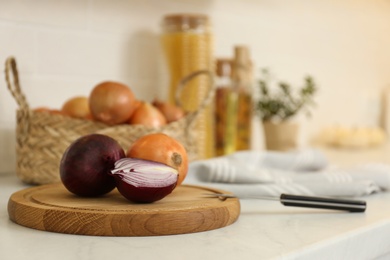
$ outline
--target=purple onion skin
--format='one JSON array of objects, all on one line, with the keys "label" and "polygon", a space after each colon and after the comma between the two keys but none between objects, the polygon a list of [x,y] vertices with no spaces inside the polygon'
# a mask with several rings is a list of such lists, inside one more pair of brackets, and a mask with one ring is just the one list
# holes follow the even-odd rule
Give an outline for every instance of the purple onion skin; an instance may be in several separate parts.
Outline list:
[{"label": "purple onion skin", "polygon": [[125,153],[121,146],[112,138],[105,135],[97,134],[93,134],[89,135],[83,136],[73,142],[64,153],[60,163],[60,178],[66,189],[79,196],[88,197],[95,197],[103,195],[111,191],[115,188],[115,181],[110,172],[114,167],[115,162],[120,159],[125,157]]},{"label": "purple onion skin", "polygon": [[122,180],[121,176],[115,175],[116,186],[118,191],[127,199],[133,202],[138,203],[151,203],[162,199],[171,193],[175,189],[177,182],[167,186],[163,187],[136,187]]}]

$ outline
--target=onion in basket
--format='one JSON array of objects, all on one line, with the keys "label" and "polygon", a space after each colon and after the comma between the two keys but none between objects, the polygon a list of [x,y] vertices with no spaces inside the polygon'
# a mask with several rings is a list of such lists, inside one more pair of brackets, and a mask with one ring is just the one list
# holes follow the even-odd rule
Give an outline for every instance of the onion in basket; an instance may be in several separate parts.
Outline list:
[{"label": "onion in basket", "polygon": [[141,103],[137,108],[133,114],[128,122],[130,124],[137,124],[149,127],[159,127],[167,124],[166,118],[164,116],[159,110],[149,103],[147,102],[141,102]]},{"label": "onion in basket", "polygon": [[158,109],[159,109],[166,119],[168,123],[176,121],[184,117],[185,115],[185,113],[183,109],[173,104],[159,100],[160,99],[156,99],[151,103]]},{"label": "onion in basket", "polygon": [[123,84],[116,82],[110,81],[106,81],[101,83],[94,87],[89,97],[89,104],[92,116],[97,120],[105,123],[109,125],[114,125],[123,123],[127,122],[133,113],[137,104],[135,97],[131,89],[127,86]]},{"label": "onion in basket", "polygon": [[83,96],[77,96],[69,99],[64,103],[61,109],[61,111],[65,114],[70,116],[76,118],[90,119],[91,117],[88,98]]}]

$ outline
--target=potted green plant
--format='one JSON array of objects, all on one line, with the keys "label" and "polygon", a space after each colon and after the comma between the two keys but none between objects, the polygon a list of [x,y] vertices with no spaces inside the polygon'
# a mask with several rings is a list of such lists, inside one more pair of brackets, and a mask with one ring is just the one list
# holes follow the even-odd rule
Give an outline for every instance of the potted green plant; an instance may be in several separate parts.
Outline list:
[{"label": "potted green plant", "polygon": [[315,104],[314,97],[317,91],[316,85],[312,77],[308,76],[304,78],[304,85],[294,92],[290,84],[283,82],[277,82],[276,87],[271,86],[271,78],[268,69],[262,69],[261,73],[261,77],[259,81],[259,95],[257,100],[255,103],[255,109],[262,122],[264,131],[266,148],[270,150],[288,150],[296,148],[297,144],[299,125],[291,119],[296,117],[298,113],[303,112],[310,117],[311,113],[309,108]]}]

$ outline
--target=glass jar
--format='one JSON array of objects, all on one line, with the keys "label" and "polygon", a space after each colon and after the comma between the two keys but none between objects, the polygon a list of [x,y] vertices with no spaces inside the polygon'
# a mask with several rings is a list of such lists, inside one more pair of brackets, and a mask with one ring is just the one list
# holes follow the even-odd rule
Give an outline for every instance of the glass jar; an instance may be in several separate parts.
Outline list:
[{"label": "glass jar", "polygon": [[[187,76],[197,71],[204,70],[213,71],[213,56],[212,45],[213,37],[208,16],[195,14],[174,14],[163,17],[162,28],[163,32],[161,36],[161,42],[167,65],[170,78],[169,91],[169,102],[175,103],[177,88],[180,81]],[[214,126],[212,118],[213,114],[211,103],[207,108],[200,113],[197,119],[196,126],[199,133],[197,141],[199,145],[198,150],[200,159],[207,158],[214,156],[214,140],[213,136],[214,130]],[[189,82],[181,92],[180,99],[184,110],[189,111],[193,111],[197,110],[203,100],[207,95],[210,90],[210,79],[205,75],[200,75]]]}]

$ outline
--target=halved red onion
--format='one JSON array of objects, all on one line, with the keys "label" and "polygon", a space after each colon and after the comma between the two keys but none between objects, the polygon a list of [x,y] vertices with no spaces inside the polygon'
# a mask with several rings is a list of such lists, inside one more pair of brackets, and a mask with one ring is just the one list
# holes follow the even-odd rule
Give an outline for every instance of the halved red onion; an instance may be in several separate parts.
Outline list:
[{"label": "halved red onion", "polygon": [[124,197],[131,201],[136,202],[148,203],[160,200],[172,192],[176,186],[178,178],[178,171],[171,167],[161,163],[139,159],[129,158],[123,158],[115,162],[115,168],[110,172],[115,178],[117,189]]}]

